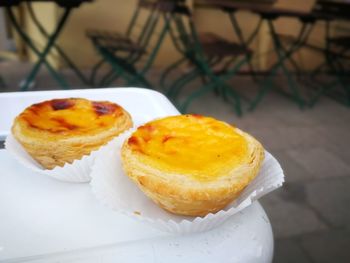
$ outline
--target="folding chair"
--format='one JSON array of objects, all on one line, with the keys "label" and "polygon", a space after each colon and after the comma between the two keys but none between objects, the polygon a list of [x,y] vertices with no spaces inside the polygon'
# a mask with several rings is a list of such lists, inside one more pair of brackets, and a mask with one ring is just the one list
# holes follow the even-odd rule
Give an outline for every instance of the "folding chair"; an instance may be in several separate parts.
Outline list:
[{"label": "folding chair", "polygon": [[[169,66],[164,72],[161,77],[160,81],[165,87],[165,81],[170,72],[181,65],[186,63],[191,65],[192,69],[175,80],[166,93],[169,97],[173,99],[178,106],[181,112],[186,112],[188,107],[192,101],[210,91],[217,91],[222,95],[225,100],[230,100],[233,104],[234,109],[238,115],[242,115],[241,102],[241,96],[226,82],[236,75],[240,68],[249,61],[251,52],[243,46],[226,40],[212,33],[198,34],[194,24],[192,14],[182,1],[177,1],[177,7],[172,14],[172,21],[169,32],[175,47],[184,57]],[[185,86],[199,77],[203,80],[203,85],[199,87],[188,96],[183,103],[178,103],[177,98],[180,92]]]},{"label": "folding chair", "polygon": [[[321,96],[328,95],[347,106],[350,106],[350,81],[349,76],[350,70],[350,35],[346,36],[342,36],[332,37],[330,28],[333,21],[346,20],[350,20],[349,11],[350,13],[350,4],[345,2],[344,3],[338,2],[330,2],[322,0],[319,0],[315,6],[315,12],[323,14],[333,15],[333,19],[328,20],[325,26],[325,48],[319,50],[324,53],[325,61],[316,68],[312,74],[312,83],[318,83],[317,91],[311,100],[310,105],[314,106]],[[333,77],[331,81],[325,84],[317,79],[317,76],[325,75],[326,74]],[[342,89],[336,89],[340,87]]]},{"label": "folding chair", "polygon": [[[305,46],[317,20],[317,18],[312,14],[301,12],[297,12],[285,10],[263,10],[258,12],[261,17],[266,21],[271,35],[274,51],[277,56],[277,62],[275,62],[269,70],[269,74],[265,80],[261,83],[259,91],[257,95],[251,104],[249,109],[254,110],[270,89],[274,88],[273,79],[279,70],[281,70],[287,79],[286,91],[280,88],[274,89],[281,94],[298,104],[299,108],[303,109],[306,105],[306,101],[303,97],[300,89],[300,85],[294,76],[292,70],[288,68],[287,63],[288,61],[295,70],[296,70],[297,76],[300,75],[300,70],[297,64],[293,58],[293,54]],[[291,17],[297,19],[301,22],[301,27],[296,37],[292,39],[288,47],[284,45],[283,40],[282,40],[284,36],[277,33],[275,28],[274,21],[280,17]]]},{"label": "folding chair", "polygon": [[[91,39],[94,46],[102,58],[95,66],[91,75],[91,81],[94,82],[98,71],[105,62],[111,66],[111,70],[103,77],[98,86],[108,86],[119,77],[126,81],[126,85],[139,85],[151,88],[151,83],[146,79],[145,75],[150,68],[158,52],[168,30],[170,21],[165,14],[169,12],[174,5],[172,1],[161,1],[139,0],[138,5],[133,15],[127,30],[126,34],[122,34],[115,32],[89,30],[86,35]],[[142,19],[142,13],[146,13],[146,21]],[[158,32],[157,28],[160,28],[160,32]]]}]

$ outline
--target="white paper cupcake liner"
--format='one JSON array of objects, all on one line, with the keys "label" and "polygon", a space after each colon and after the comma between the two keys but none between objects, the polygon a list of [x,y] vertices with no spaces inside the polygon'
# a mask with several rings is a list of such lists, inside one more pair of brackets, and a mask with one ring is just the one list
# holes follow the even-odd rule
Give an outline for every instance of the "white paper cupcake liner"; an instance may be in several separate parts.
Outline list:
[{"label": "white paper cupcake liner", "polygon": [[62,167],[57,166],[53,169],[49,170],[44,168],[37,162],[28,154],[20,143],[14,138],[12,134],[9,134],[6,139],[5,143],[5,147],[8,152],[20,163],[29,169],[38,173],[55,178],[56,179],[62,181],[74,183],[78,183],[89,182],[91,179],[90,175],[93,164],[98,151],[94,151],[87,155],[83,156],[80,160],[76,160],[71,164],[67,163]]},{"label": "white paper cupcake liner", "polygon": [[245,208],[264,195],[281,186],[284,181],[284,174],[277,160],[269,153],[265,151],[265,159],[258,175],[245,189],[238,198],[224,209],[214,214],[209,214],[204,217],[194,217],[180,216],[169,213],[159,207],[140,190],[137,185],[133,183],[129,177],[125,175],[121,165],[120,150],[124,140],[130,136],[130,131],[115,139],[101,150],[95,161],[91,174],[92,180],[90,184],[93,192],[98,200],[108,207],[114,210],[151,225],[161,230],[169,232],[185,234],[209,230],[220,225],[231,216]]}]

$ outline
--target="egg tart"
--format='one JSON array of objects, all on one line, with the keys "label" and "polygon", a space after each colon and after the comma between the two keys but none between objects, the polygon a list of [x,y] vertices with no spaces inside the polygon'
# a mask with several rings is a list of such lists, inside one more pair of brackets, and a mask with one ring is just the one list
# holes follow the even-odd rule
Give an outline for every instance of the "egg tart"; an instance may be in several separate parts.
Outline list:
[{"label": "egg tart", "polygon": [[134,181],[145,194],[161,207],[170,212],[181,215],[196,216],[204,216],[209,213],[214,213],[222,209],[235,199],[255,177],[258,173],[264,158],[264,149],[258,141],[248,134],[226,123],[212,118],[199,115],[178,115],[155,120],[140,127],[124,142],[121,153],[123,168],[128,176]]},{"label": "egg tart", "polygon": [[54,99],[31,105],[27,108],[15,118],[12,128],[12,133],[16,139],[32,157],[46,169],[52,169],[57,166],[64,166],[65,163],[71,163],[75,160],[79,159],[97,149],[122,132],[132,127],[132,121],[129,113],[117,104],[106,101],[91,101],[86,99],[76,98],[66,98],[64,99]]}]

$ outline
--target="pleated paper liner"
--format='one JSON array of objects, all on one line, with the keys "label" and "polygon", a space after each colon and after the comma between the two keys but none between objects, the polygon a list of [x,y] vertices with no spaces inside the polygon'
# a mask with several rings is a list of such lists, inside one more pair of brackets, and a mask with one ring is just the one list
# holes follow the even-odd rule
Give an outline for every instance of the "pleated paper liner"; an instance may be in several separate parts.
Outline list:
[{"label": "pleated paper liner", "polygon": [[130,136],[131,132],[127,132],[115,139],[101,150],[95,161],[91,175],[92,179],[91,184],[92,190],[98,200],[111,209],[129,216],[164,231],[183,234],[204,231],[212,229],[220,225],[226,220],[266,194],[280,187],[284,181],[284,174],[277,160],[269,153],[265,151],[265,159],[258,175],[245,189],[236,200],[231,203],[224,209],[214,214],[209,214],[204,217],[196,217],[180,216],[169,213],[159,207],[140,190],[123,171],[121,163],[120,151],[124,140]]},{"label": "pleated paper liner", "polygon": [[6,139],[5,143],[5,147],[8,152],[21,164],[31,170],[44,175],[49,176],[58,180],[73,183],[82,183],[92,181],[90,176],[94,160],[99,150],[92,152],[88,155],[83,156],[80,160],[75,160],[72,164],[67,163],[62,167],[57,166],[53,169],[49,170],[44,168],[28,154],[20,143],[14,138],[12,134],[9,134]]}]

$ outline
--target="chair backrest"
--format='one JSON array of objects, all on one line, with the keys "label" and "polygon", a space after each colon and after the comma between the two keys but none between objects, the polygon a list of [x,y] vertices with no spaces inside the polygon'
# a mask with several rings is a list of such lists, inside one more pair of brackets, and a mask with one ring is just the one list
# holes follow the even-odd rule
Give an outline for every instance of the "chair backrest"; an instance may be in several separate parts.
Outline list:
[{"label": "chair backrest", "polygon": [[[167,0],[139,0],[137,8],[135,10],[128,27],[126,33],[127,36],[134,39],[137,45],[146,50],[152,38],[156,36],[161,36],[163,32],[167,30],[167,20],[163,21],[163,26],[160,26],[163,20],[162,18],[165,17],[167,18],[167,14],[171,12],[175,6],[173,1]],[[160,28],[160,32],[156,31]]]},{"label": "chair backrest", "polygon": [[315,4],[313,11],[314,12],[327,15],[332,16],[335,18],[350,20],[350,2],[346,0],[338,0],[334,1],[326,0],[318,0]]},{"label": "chair backrest", "polygon": [[[127,35],[131,36],[136,25],[139,17],[142,10],[147,10],[148,14],[146,18],[140,27],[141,31],[136,37],[136,43],[141,49],[145,51],[149,50],[149,55],[146,63],[144,66],[144,72],[148,69],[153,62],[158,51],[163,41],[166,34],[170,28],[170,24],[172,17],[172,15],[177,7],[176,0],[139,0],[138,7],[135,12],[132,18],[131,23],[127,31]],[[139,59],[145,52],[137,54],[133,59],[135,61],[139,60]],[[156,39],[153,42],[152,39]]]},{"label": "chair backrest", "polygon": [[183,0],[178,0],[171,14],[171,23],[169,32],[176,49],[180,52],[186,56],[202,55],[202,49],[199,41],[199,37],[195,26],[191,10],[189,8]]}]

